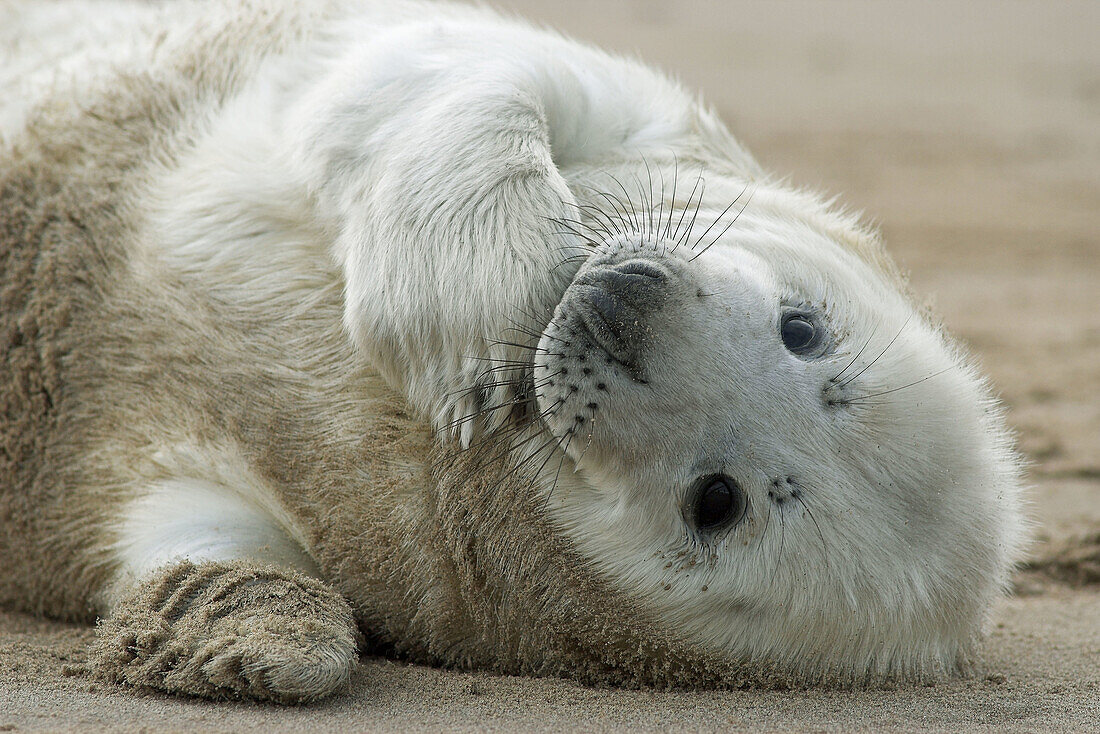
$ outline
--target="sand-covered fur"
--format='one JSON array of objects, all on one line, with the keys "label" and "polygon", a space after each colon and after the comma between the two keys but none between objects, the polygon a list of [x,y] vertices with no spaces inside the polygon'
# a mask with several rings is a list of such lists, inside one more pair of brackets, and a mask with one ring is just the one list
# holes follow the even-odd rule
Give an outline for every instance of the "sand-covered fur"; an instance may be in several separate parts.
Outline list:
[{"label": "sand-covered fur", "polygon": [[357,657],[357,631],[351,610],[345,600],[317,580],[268,568],[182,562],[143,582],[131,595],[119,602],[110,618],[101,624],[92,657],[94,673],[114,681],[176,692],[210,696],[243,695],[286,703],[306,703],[345,684]]}]

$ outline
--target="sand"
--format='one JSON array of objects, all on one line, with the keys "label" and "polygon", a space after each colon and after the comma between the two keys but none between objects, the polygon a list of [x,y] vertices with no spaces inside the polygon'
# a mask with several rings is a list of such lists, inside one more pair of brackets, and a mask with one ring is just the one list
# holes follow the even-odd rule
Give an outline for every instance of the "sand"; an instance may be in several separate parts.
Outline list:
[{"label": "sand", "polygon": [[322,704],[296,710],[249,703],[195,701],[127,691],[75,675],[93,630],[0,612],[0,730],[398,730],[631,729],[873,731],[1100,731],[1100,43],[1100,3],[1082,1],[980,0],[956,2],[774,0],[767,2],[628,0],[501,0],[499,4],[614,50],[630,52],[670,70],[705,94],[764,165],[800,184],[835,193],[880,225],[897,260],[951,328],[971,346],[1002,396],[1030,464],[1032,514],[1037,524],[1032,566],[1016,575],[1016,593],[998,606],[978,670],[972,677],[919,687],[861,691],[628,691],[585,688],[566,681],[461,673],[364,658],[348,692]]}]

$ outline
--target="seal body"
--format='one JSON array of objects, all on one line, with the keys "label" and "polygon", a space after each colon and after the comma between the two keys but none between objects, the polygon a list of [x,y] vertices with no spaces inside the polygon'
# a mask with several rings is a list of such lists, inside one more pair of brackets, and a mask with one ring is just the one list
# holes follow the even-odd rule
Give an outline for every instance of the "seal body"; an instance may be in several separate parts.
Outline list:
[{"label": "seal body", "polygon": [[185,693],[307,702],[339,688],[363,643],[423,662],[626,684],[844,683],[953,674],[966,664],[1022,542],[1019,466],[994,401],[960,349],[916,306],[873,235],[814,196],[773,183],[706,108],[658,72],[479,9],[429,3],[228,1],[216,4],[40,3],[5,4],[0,225],[0,549],[0,603],[66,619],[102,617],[92,668],[110,679]]}]

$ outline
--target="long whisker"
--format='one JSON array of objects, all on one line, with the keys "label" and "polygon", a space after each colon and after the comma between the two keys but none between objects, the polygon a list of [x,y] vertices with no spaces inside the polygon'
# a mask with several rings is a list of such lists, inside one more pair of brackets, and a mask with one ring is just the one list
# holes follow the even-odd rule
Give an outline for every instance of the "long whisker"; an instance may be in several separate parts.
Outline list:
[{"label": "long whisker", "polygon": [[[446,393],[444,397],[452,397],[458,395],[464,395],[481,391],[509,385],[516,385],[524,377],[524,373],[517,374],[514,379],[502,379],[489,382],[480,382],[481,377],[485,377],[485,373],[484,372],[473,386],[460,389]],[[560,373],[545,376],[540,382],[540,385],[555,376]],[[495,377],[500,377],[500,375],[495,375]]]},{"label": "long whisker", "polygon": [[848,369],[852,367],[864,352],[876,333],[881,322],[875,326],[861,348],[845,366],[841,371],[829,379],[830,384],[825,389],[826,393],[829,389],[833,389],[840,378]]},{"label": "long whisker", "polygon": [[567,266],[574,263],[583,262],[588,259],[588,255],[582,256],[575,256],[562,260],[548,271],[552,274],[560,268]]},{"label": "long whisker", "polygon": [[[692,261],[702,255],[714,245],[738,220],[749,204],[756,190],[757,189],[753,188],[742,207],[732,219],[714,239],[688,260]],[[702,236],[698,242],[702,240]]]},{"label": "long whisker", "polygon": [[780,544],[772,574],[769,584],[774,584],[778,571],[781,562],[781,558],[785,547],[785,521],[781,509],[777,509],[777,513],[779,517],[781,532],[781,537]]},{"label": "long whisker", "polygon": [[644,231],[644,229],[639,218],[638,213],[630,196],[625,187],[618,178],[611,174],[607,174],[623,192],[627,202],[633,215],[633,222],[636,231],[640,232]]},{"label": "long whisker", "polygon": [[[506,444],[503,450],[491,456],[481,456],[472,461],[472,468],[476,469],[509,455],[522,446],[543,435],[547,432],[545,428],[530,436],[523,437],[523,432],[533,425],[549,416],[565,399],[560,399],[541,412],[533,414],[519,423],[510,430],[503,432],[498,431],[488,435],[481,441],[467,449],[467,452],[475,452],[480,455],[495,445]],[[511,440],[515,435],[520,435],[520,439],[516,441]]]},{"label": "long whisker", "polygon": [[[802,499],[800,496],[792,494],[794,498],[803,508],[813,524],[821,542],[822,548],[822,557],[827,569],[830,566],[828,556],[827,545],[819,525],[810,508]],[[792,480],[788,480],[792,485],[805,492],[805,488],[800,484]]]},{"label": "long whisker", "polygon": [[[592,205],[575,203],[562,200],[562,205],[571,207],[577,211],[578,216],[584,217],[586,214],[593,224],[584,223],[584,225],[594,233],[603,236],[611,236],[613,232],[614,226],[610,220],[605,221],[607,215],[600,209]],[[607,226],[611,223],[611,227]]]},{"label": "long whisker", "polygon": [[648,199],[646,203],[649,219],[647,227],[647,231],[652,235],[654,232],[653,224],[654,206],[654,196],[652,170],[643,154],[641,159],[646,170],[648,183]]},{"label": "long whisker", "polygon": [[890,348],[900,336],[912,318],[910,314],[895,335],[881,352],[868,364],[851,376],[839,384],[840,387],[845,387],[865,372],[879,360]]},{"label": "long whisker", "polygon": [[[490,492],[494,491],[510,478],[518,473],[526,466],[534,462],[537,458],[547,447],[556,442],[560,442],[560,439],[551,434],[551,438],[541,445],[525,458],[519,461],[508,470],[502,473],[497,480],[488,490]],[[518,444],[521,446],[545,435],[548,431],[543,430],[526,439]],[[513,452],[512,448],[493,457],[494,461]],[[553,452],[551,449],[549,456],[553,457]]]},{"label": "long whisker", "polygon": [[[661,236],[665,239],[670,239],[671,235],[672,219],[675,212],[675,207],[678,179],[678,157],[674,152],[673,156],[674,160],[674,167],[672,189],[671,196],[669,200],[669,215],[668,220],[664,228],[664,234]],[[662,205],[663,203],[663,193],[662,195]]]},{"label": "long whisker", "polygon": [[470,355],[463,355],[463,359],[467,359],[473,361],[480,361],[491,362],[502,366],[508,366],[523,367],[529,365],[529,362],[517,360],[507,360],[494,357]]},{"label": "long whisker", "polygon": [[587,243],[599,242],[591,237],[602,238],[605,234],[602,230],[584,221],[568,217],[547,217],[548,221],[565,226],[574,225],[589,231],[593,235],[577,235],[583,237]]},{"label": "long whisker", "polygon": [[[561,218],[548,218],[546,219],[556,225],[564,228],[564,231],[554,231],[551,233],[563,236],[572,235],[592,245],[594,242],[589,236],[578,230],[568,222],[572,221]],[[575,245],[571,245],[566,247],[558,248],[558,251],[563,251],[569,249],[583,250],[585,248]]]},{"label": "long whisker", "polygon": [[493,341],[489,342],[489,346],[510,346],[532,351],[531,352],[553,356],[565,356],[561,354],[553,352],[548,349],[521,343],[501,340],[499,341]]},{"label": "long whisker", "polygon": [[770,503],[768,503],[765,505],[768,509],[768,513],[766,517],[765,524],[764,528],[760,536],[760,541],[762,542],[767,533],[770,526],[770,522],[772,509]]},{"label": "long whisker", "polygon": [[637,230],[637,225],[633,220],[630,215],[625,204],[617,196],[605,191],[593,189],[587,186],[600,197],[606,200],[613,208],[621,224],[625,227],[629,227],[631,230],[623,229],[619,229],[620,233],[625,233],[629,231]]},{"label": "long whisker", "polygon": [[[505,444],[504,448],[496,453],[488,456],[478,456],[471,465],[471,469],[479,469],[486,465],[490,465],[506,457],[514,454],[516,450],[549,433],[545,428],[529,436],[523,436],[523,430],[533,425],[534,420],[524,425],[521,430],[510,435],[507,441],[501,440],[499,444]],[[479,448],[479,453],[483,453],[485,449],[491,448],[496,442],[492,441],[485,441]],[[517,440],[511,440],[517,433],[521,437]],[[536,452],[542,451],[540,447]]]},{"label": "long whisker", "polygon": [[694,250],[698,245],[721,220],[738,202],[743,195],[747,192],[749,187],[747,184],[732,202],[725,208],[696,240],[694,244],[690,245],[690,249]]},{"label": "long whisker", "polygon": [[446,424],[440,427],[445,431],[452,432],[457,428],[484,415],[488,414],[505,407],[518,405],[524,400],[518,396],[492,406],[484,407],[465,415]]},{"label": "long whisker", "polygon": [[574,205],[582,215],[586,214],[595,222],[599,225],[606,238],[610,238],[622,232],[622,227],[623,223],[621,217],[617,222],[601,208],[592,204],[583,204],[581,205]]},{"label": "long whisker", "polygon": [[[673,249],[674,252],[681,245],[690,241],[690,237],[700,210],[705,193],[706,183],[704,176],[704,169],[701,169],[697,182],[700,186],[699,196],[696,201],[694,210],[690,221],[685,229],[683,234],[678,236],[676,240],[676,244]],[[690,196],[689,199],[689,204],[688,208],[690,208]]]},{"label": "long whisker", "polygon": [[897,392],[917,385],[953,369],[953,366],[949,366],[925,377],[902,386],[845,400],[840,402],[858,404],[866,400],[888,394]]},{"label": "long whisker", "polygon": [[567,432],[568,437],[563,448],[559,446],[561,450],[561,457],[552,482],[550,489],[547,494],[544,506],[548,506],[553,493],[556,488],[564,461],[567,457],[568,448],[575,434],[572,429]]}]

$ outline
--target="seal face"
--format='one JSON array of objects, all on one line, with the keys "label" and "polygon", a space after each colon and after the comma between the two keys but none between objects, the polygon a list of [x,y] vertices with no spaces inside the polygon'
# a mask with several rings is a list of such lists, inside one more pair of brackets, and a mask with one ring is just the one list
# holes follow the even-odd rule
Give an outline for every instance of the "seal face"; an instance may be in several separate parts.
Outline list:
[{"label": "seal face", "polygon": [[[794,211],[782,212],[784,193],[760,187],[751,204],[705,252],[642,232],[622,233],[597,244],[565,292],[539,342],[532,372],[539,408],[572,464],[549,494],[548,508],[601,569],[644,597],[667,624],[711,649],[749,659],[775,661],[798,677],[840,679],[952,671],[969,651],[968,620],[983,614],[1016,527],[1003,488],[1014,481],[1006,440],[982,408],[982,386],[951,343],[905,300],[895,281]],[[962,592],[972,584],[988,590],[979,598]]]}]

